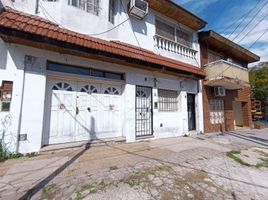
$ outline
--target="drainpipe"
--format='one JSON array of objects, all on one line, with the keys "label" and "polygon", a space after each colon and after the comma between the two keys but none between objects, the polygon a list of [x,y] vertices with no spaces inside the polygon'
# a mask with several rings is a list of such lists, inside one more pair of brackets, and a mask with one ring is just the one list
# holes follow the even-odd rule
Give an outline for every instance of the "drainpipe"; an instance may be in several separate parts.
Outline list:
[{"label": "drainpipe", "polygon": [[20,111],[19,115],[18,128],[16,142],[17,140],[16,147],[16,153],[18,153],[19,149],[19,137],[21,133],[21,127],[22,119],[23,103],[24,96],[25,82],[26,66],[26,62],[24,57],[24,68],[23,75],[22,90],[21,96]]},{"label": "drainpipe", "polygon": [[36,16],[39,12],[39,0],[36,0],[35,12]]}]

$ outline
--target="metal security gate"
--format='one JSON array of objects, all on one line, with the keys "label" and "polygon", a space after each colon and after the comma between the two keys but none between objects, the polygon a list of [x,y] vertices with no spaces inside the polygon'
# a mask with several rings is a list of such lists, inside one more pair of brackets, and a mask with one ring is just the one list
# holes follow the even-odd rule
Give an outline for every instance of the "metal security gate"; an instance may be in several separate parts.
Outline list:
[{"label": "metal security gate", "polygon": [[148,87],[138,86],[136,86],[136,137],[150,136],[153,135],[152,124],[152,88]]}]

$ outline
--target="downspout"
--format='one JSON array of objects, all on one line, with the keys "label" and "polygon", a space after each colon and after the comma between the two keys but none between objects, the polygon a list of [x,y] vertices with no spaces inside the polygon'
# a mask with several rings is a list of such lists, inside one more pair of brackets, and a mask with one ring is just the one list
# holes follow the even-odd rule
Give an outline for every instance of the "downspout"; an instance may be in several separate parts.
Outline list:
[{"label": "downspout", "polygon": [[16,142],[17,140],[16,147],[16,153],[18,153],[19,149],[19,141],[20,143],[19,139],[21,132],[22,117],[23,105],[24,96],[25,82],[26,67],[26,63],[25,58],[24,56],[24,68],[23,75],[22,90],[21,100],[20,107],[19,121],[18,124],[17,138]]}]

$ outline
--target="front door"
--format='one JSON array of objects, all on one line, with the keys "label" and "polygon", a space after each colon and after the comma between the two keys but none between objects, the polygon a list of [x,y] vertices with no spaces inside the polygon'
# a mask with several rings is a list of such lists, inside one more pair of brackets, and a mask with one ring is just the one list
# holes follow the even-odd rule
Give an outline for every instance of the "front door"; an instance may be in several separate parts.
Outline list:
[{"label": "front door", "polygon": [[51,101],[50,130],[50,134],[49,143],[52,144],[66,142],[71,142],[75,140],[75,133],[76,125],[75,121],[76,115],[76,85],[72,83],[60,82],[54,82],[50,91]]},{"label": "front door", "polygon": [[152,88],[148,87],[138,86],[136,86],[136,137],[150,136],[153,135],[152,124]]},{"label": "front door", "polygon": [[195,113],[195,95],[193,94],[187,94],[187,104],[188,120],[188,129],[189,131],[196,130],[196,126]]},{"label": "front door", "polygon": [[234,101],[233,100],[232,104],[234,116],[234,125],[237,126],[238,126],[242,127],[243,125],[243,121],[242,106],[242,102]]},{"label": "front door", "polygon": [[98,131],[98,104],[99,100],[100,86],[96,84],[84,83],[78,83],[77,100],[77,107],[76,124],[77,122],[76,139],[77,141],[82,140],[92,139],[96,139],[96,134]]}]

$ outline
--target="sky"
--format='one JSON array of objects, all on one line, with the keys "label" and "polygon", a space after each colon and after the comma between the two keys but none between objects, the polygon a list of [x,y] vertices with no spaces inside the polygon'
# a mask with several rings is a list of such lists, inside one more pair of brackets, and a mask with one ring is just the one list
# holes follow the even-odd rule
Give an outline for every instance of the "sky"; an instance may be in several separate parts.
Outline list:
[{"label": "sky", "polygon": [[[268,61],[268,0],[172,0],[204,20],[208,23],[204,30],[207,30],[211,29],[217,32],[230,39],[261,57],[261,61]],[[252,46],[252,45],[260,36],[261,38]],[[261,37],[262,33],[264,35]]]}]

